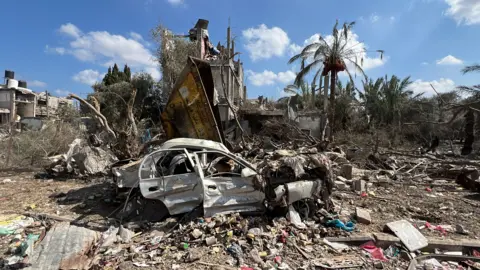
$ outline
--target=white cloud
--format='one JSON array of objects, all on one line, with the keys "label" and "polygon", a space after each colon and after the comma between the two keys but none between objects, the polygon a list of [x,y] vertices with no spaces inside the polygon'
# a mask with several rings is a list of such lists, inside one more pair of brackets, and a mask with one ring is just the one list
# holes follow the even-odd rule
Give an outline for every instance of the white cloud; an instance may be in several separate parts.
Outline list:
[{"label": "white cloud", "polygon": [[480,24],[480,1],[476,0],[444,0],[449,6],[445,13],[448,16],[452,17],[459,25],[462,24],[469,25]]},{"label": "white cloud", "polygon": [[425,96],[431,96],[436,94],[435,92],[430,85],[431,83],[438,93],[448,92],[455,89],[455,84],[453,80],[444,78],[440,78],[437,82],[437,80],[429,81],[417,80],[412,83],[409,87],[409,89],[414,91],[415,94],[424,93]]},{"label": "white cloud", "polygon": [[103,78],[103,74],[100,74],[100,72],[91,69],[87,69],[79,72],[72,77],[73,80],[84,84],[91,85],[95,84],[95,82],[96,82]]},{"label": "white cloud", "polygon": [[106,31],[94,31],[82,34],[81,30],[72,24],[61,25],[59,31],[72,39],[69,44],[68,48],[59,47],[55,48],[46,47],[46,51],[56,53],[61,55],[66,54],[72,55],[79,60],[85,62],[91,62],[106,67],[116,62],[119,65],[128,64],[134,71],[144,70],[151,73],[155,80],[160,78],[160,72],[152,54],[142,43],[135,39],[142,35],[134,35],[130,34],[131,38],[125,37],[121,35],[112,34]]},{"label": "white cloud", "polygon": [[291,43],[288,48],[289,54],[291,56],[292,56],[296,55],[302,51],[303,47],[301,47],[301,46],[294,43]]},{"label": "white cloud", "polygon": [[80,29],[78,27],[71,23],[68,23],[61,26],[58,31],[61,33],[65,34],[74,38],[78,38],[80,37],[82,33]]},{"label": "white cloud", "polygon": [[55,92],[57,95],[62,96],[66,96],[71,92],[66,90],[60,89],[56,89]]},{"label": "white cloud", "polygon": [[291,82],[295,79],[296,75],[293,71],[289,70],[285,72],[279,72],[277,75],[277,80],[281,83],[286,84]]},{"label": "white cloud", "polygon": [[41,81],[35,80],[32,81],[27,84],[32,87],[46,87],[47,85],[46,83]]},{"label": "white cloud", "polygon": [[129,36],[133,39],[146,45],[146,46],[150,46],[151,45],[150,42],[148,42],[144,39],[142,35],[138,33],[132,31],[132,32],[129,33]]},{"label": "white cloud", "polygon": [[247,69],[246,74],[248,79],[251,84],[255,86],[273,85],[277,83],[280,83],[285,85],[291,83],[295,79],[296,75],[293,71],[289,70],[284,72],[275,73],[269,70],[265,70],[262,72],[257,73]]},{"label": "white cloud", "polygon": [[184,0],[167,0],[167,2],[173,5],[178,5],[183,4]]},{"label": "white cloud", "polygon": [[143,39],[142,35],[132,31],[132,32],[129,33],[130,37],[134,39],[135,40],[140,41],[144,40]]},{"label": "white cloud", "polygon": [[370,19],[371,23],[373,23],[377,22],[380,18],[380,16],[379,16],[375,13],[374,13],[370,15]]},{"label": "white cloud", "polygon": [[250,58],[254,61],[262,59],[268,59],[274,56],[283,56],[287,49],[290,43],[290,39],[285,31],[278,27],[268,28],[265,24],[261,24],[256,28],[250,28],[242,31],[243,38],[245,39],[245,49],[250,53]]},{"label": "white cloud", "polygon": [[463,60],[457,58],[451,55],[449,55],[445,57],[436,61],[437,65],[461,65],[463,64]]},{"label": "white cloud", "polygon": [[64,55],[66,53],[66,49],[62,47],[51,47],[48,45],[46,45],[45,49],[45,53],[53,53],[61,55]]}]

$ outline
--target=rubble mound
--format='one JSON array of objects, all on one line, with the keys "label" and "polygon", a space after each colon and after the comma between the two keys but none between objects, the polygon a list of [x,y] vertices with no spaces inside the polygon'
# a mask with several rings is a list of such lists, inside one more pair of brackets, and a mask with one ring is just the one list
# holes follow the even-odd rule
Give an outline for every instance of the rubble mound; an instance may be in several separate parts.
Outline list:
[{"label": "rubble mound", "polygon": [[90,145],[85,140],[79,139],[75,139],[70,145],[70,147],[67,153],[48,158],[53,162],[45,169],[48,173],[56,177],[72,175],[81,176],[108,175],[110,171],[110,166],[118,160],[112,152],[108,148],[106,149]]}]

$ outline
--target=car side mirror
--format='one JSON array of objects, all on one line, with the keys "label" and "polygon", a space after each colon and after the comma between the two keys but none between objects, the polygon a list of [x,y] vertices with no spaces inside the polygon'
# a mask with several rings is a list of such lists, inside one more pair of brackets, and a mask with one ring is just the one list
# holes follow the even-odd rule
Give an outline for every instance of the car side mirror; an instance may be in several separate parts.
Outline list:
[{"label": "car side mirror", "polygon": [[242,178],[246,178],[251,177],[257,174],[255,171],[247,167],[246,167],[241,170],[241,176]]}]

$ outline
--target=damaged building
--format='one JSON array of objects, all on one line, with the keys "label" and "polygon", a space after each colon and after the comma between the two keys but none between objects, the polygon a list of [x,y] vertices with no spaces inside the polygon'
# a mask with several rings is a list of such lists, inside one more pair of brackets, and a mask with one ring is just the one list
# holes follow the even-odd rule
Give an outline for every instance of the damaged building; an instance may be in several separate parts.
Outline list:
[{"label": "damaged building", "polygon": [[0,124],[7,124],[11,122],[18,122],[24,118],[31,118],[36,117],[36,108],[37,98],[35,93],[31,90],[27,88],[27,81],[15,80],[13,71],[5,70],[4,84],[0,84]]},{"label": "damaged building", "polygon": [[43,92],[37,93],[37,97],[36,116],[42,118],[56,117],[58,109],[64,106],[74,106],[73,100],[62,97],[57,97],[53,96],[47,91]]},{"label": "damaged building", "polygon": [[52,96],[47,91],[39,93],[36,93],[27,87],[27,82],[22,80],[16,80],[14,71],[6,70],[5,69],[4,84],[0,84],[0,124],[5,125],[13,122],[30,125],[33,123],[41,125],[39,118],[40,119],[44,119],[57,116],[57,110],[63,106],[73,106],[73,101],[66,98],[63,98]]},{"label": "damaged building", "polygon": [[[219,41],[216,47],[211,43],[208,31],[208,26],[209,22],[207,20],[199,19],[196,25],[190,30],[191,40],[200,40],[203,42],[198,42],[198,47],[200,58],[209,62],[211,68],[214,81],[214,86],[218,96],[218,103],[221,120],[224,126],[229,126],[229,122],[233,120],[234,116],[228,106],[227,99],[234,108],[238,108],[243,105],[247,95],[247,91],[244,80],[243,64],[239,58],[235,59],[235,43],[231,36],[231,30],[229,26],[227,29],[226,42],[226,47],[221,45]],[[222,71],[223,73],[223,83],[222,80]],[[225,84],[225,89],[222,85]]]}]

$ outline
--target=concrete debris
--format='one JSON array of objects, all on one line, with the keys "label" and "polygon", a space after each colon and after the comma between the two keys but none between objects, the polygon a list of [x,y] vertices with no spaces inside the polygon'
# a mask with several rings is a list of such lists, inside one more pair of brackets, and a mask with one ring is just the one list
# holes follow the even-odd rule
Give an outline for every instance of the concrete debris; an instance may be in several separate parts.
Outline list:
[{"label": "concrete debris", "polygon": [[350,164],[343,164],[341,168],[341,176],[345,177],[346,179],[351,180],[353,177],[353,166]]},{"label": "concrete debris", "polygon": [[70,146],[70,147],[66,154],[48,158],[53,162],[45,169],[48,173],[54,176],[66,176],[70,175],[83,176],[108,175],[111,165],[118,160],[109,149],[105,149],[89,145],[85,140],[75,139]]},{"label": "concrete debris", "polygon": [[371,224],[372,221],[371,218],[369,211],[365,209],[358,207],[356,209],[356,217],[358,222],[366,225]]},{"label": "concrete debris", "polygon": [[355,180],[354,182],[353,180],[353,184],[352,187],[354,191],[359,192],[366,192],[366,182],[363,180]]},{"label": "concrete debris", "polygon": [[412,224],[405,220],[401,220],[393,222],[387,223],[386,225],[402,242],[406,246],[408,250],[412,252],[425,247],[428,246],[428,241]]}]

